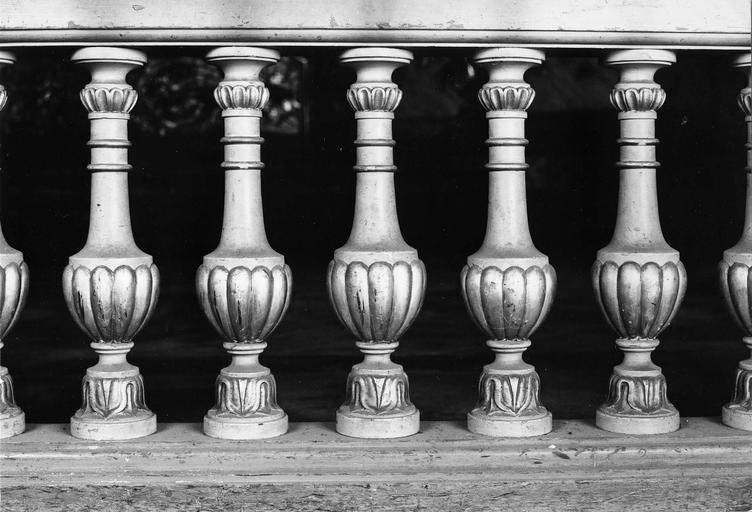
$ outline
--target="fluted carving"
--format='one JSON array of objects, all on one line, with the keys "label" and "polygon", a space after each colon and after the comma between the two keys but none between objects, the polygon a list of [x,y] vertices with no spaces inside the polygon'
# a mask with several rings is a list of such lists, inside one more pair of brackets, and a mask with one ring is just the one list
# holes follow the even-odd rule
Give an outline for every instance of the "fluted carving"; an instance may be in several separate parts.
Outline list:
[{"label": "fluted carving", "polygon": [[205,314],[217,331],[229,341],[237,343],[252,343],[262,341],[277,327],[288,307],[292,288],[292,274],[288,265],[277,265],[270,269],[260,266],[250,269],[246,267],[235,267],[229,270],[222,266],[210,268],[202,264],[197,272],[196,283],[200,303]]},{"label": "fluted carving", "polygon": [[528,109],[532,103],[535,97],[535,92],[532,87],[526,85],[522,86],[496,86],[484,87],[479,90],[478,95],[479,100],[486,111],[511,110],[524,111]]},{"label": "fluted carving", "polygon": [[[745,221],[741,237],[736,245],[724,251],[722,260],[717,267],[720,285],[728,310],[744,333],[743,342],[752,354],[752,275],[749,270],[752,265],[752,91],[748,82],[737,97],[738,104],[745,115],[748,139],[746,144],[747,156],[747,180]],[[722,420],[726,425],[752,432],[752,401],[751,397],[752,367],[752,356],[738,363],[731,401],[722,407]],[[737,56],[734,65],[744,72],[745,78],[749,79],[750,66],[752,57],[749,51]]]},{"label": "fluted carving", "polygon": [[394,263],[378,262],[368,265],[358,261],[348,264],[334,259],[328,266],[328,289],[331,302],[339,318],[359,340],[378,343],[398,340],[414,321],[422,305],[426,282],[426,273],[424,263],[419,260],[409,262],[401,261]]},{"label": "fluted carving", "polygon": [[354,111],[380,111],[391,112],[395,111],[402,99],[402,91],[396,86],[352,86],[347,92],[347,100]]},{"label": "fluted carving", "polygon": [[[6,336],[19,318],[24,307],[29,285],[29,271],[21,252],[14,249],[6,242],[0,226],[0,350],[2,350]],[[25,416],[22,410],[16,405],[13,390],[13,382],[7,368],[0,365],[0,439],[20,434],[25,430]],[[12,64],[15,60],[13,55],[5,51],[0,51],[0,68]],[[0,84],[0,111],[4,107],[7,101],[7,93],[4,87]]]},{"label": "fluted carving", "polygon": [[269,99],[269,91],[263,83],[243,84],[222,83],[215,89],[214,94],[215,101],[223,110],[232,109],[263,109]]},{"label": "fluted carving", "polygon": [[618,113],[620,124],[620,158],[617,164],[620,174],[620,182],[616,225],[611,242],[598,252],[591,274],[593,291],[604,317],[618,336],[615,345],[624,352],[624,360],[614,368],[605,402],[596,410],[596,424],[605,430],[631,434],[651,434],[671,432],[679,428],[679,414],[667,398],[666,380],[661,371],[651,360],[651,353],[659,344],[657,338],[668,326],[679,310],[687,287],[687,275],[678,251],[669,246],[664,237],[660,225],[656,181],[656,144],[655,127],[656,111],[665,103],[666,93],[654,80],[655,71],[676,61],[674,54],[663,50],[616,50],[605,61],[621,71],[621,77],[611,93],[611,101]]},{"label": "fluted carving", "polygon": [[115,440],[141,437],[156,432],[156,416],[145,404],[143,379],[138,368],[127,361],[127,355],[133,346],[132,340],[142,329],[153,314],[159,295],[159,272],[151,256],[141,251],[135,243],[131,226],[128,193],[128,172],[131,167],[128,161],[128,123],[131,109],[136,105],[137,93],[126,81],[127,73],[146,63],[146,56],[137,50],[109,47],[89,47],[78,50],[72,57],[73,61],[86,67],[91,74],[91,82],[81,91],[80,96],[91,124],[91,163],[86,167],[92,172],[89,231],[85,245],[79,252],[71,256],[62,276],[62,287],[66,304],[75,322],[92,340],[91,347],[99,356],[98,363],[88,369],[82,383],[82,407],[71,417],[71,434],[79,438],[95,440]]},{"label": "fluted carving", "polygon": [[277,403],[275,381],[270,370],[259,363],[259,356],[267,346],[266,339],[280,323],[289,305],[292,288],[292,274],[283,257],[269,246],[264,229],[260,173],[264,166],[260,159],[260,146],[263,141],[260,135],[261,110],[269,99],[269,92],[259,77],[263,68],[279,60],[279,53],[268,49],[244,47],[224,47],[210,51],[206,59],[223,69],[224,77],[214,92],[214,98],[221,108],[224,125],[224,160],[221,165],[225,172],[224,216],[219,246],[205,257],[196,274],[196,288],[202,310],[214,327],[227,341],[223,346],[231,357],[231,364],[221,370],[215,382],[215,405],[204,415],[204,432],[209,436],[227,439],[260,439],[284,434],[289,426],[287,416]]},{"label": "fluted carving", "polygon": [[687,278],[684,266],[681,262],[668,262],[661,266],[654,262],[648,262],[643,265],[630,261],[620,265],[612,261],[601,262],[597,261],[593,264],[592,275],[593,290],[604,316],[615,331],[623,338],[656,338],[670,323],[680,308],[687,287]]},{"label": "fluted carving", "polygon": [[339,433],[349,436],[367,438],[391,438],[411,435],[419,431],[419,412],[409,399],[408,380],[403,368],[391,361],[391,354],[399,345],[398,341],[416,318],[421,307],[425,290],[426,270],[416,251],[405,242],[401,234],[397,216],[393,174],[396,169],[393,159],[392,119],[403,94],[391,78],[394,70],[412,60],[411,52],[387,48],[357,48],[342,53],[340,62],[355,69],[357,78],[346,93],[347,101],[354,110],[357,128],[355,170],[357,174],[354,216],[350,236],[345,245],[336,250],[327,271],[327,286],[331,303],[340,321],[357,339],[356,345],[364,355],[363,362],[353,366],[347,381],[345,401],[338,410],[336,428]]},{"label": "fluted carving", "polygon": [[463,298],[467,309],[477,326],[493,339],[527,339],[544,321],[550,310],[555,295],[556,275],[552,265],[538,266],[534,265],[525,269],[515,266],[502,270],[494,265],[483,268],[477,265],[466,265],[461,271],[461,282]]},{"label": "fluted carving", "polygon": [[138,96],[136,91],[129,87],[118,88],[116,87],[109,88],[103,87],[86,87],[80,93],[80,99],[86,109],[89,113],[121,113],[128,114],[136,104]]},{"label": "fluted carving", "polygon": [[156,265],[139,265],[136,269],[126,266],[120,266],[113,270],[101,265],[91,270],[82,266],[76,268],[72,265],[66,266],[63,276],[63,291],[69,311],[79,326],[95,342],[123,343],[130,342],[149,320],[155,308],[159,294],[159,273]]},{"label": "fluted carving", "polygon": [[8,264],[4,267],[0,267],[0,340],[3,340],[7,334],[17,321],[24,307],[28,291],[29,281],[29,271],[25,262],[21,261],[20,263],[12,262]]},{"label": "fluted carving", "polygon": [[632,111],[656,111],[661,108],[665,101],[666,97],[665,91],[659,87],[645,87],[641,88],[617,88],[611,91],[610,99],[613,106],[618,110],[623,112]]},{"label": "fluted carving", "polygon": [[493,48],[478,52],[472,60],[488,71],[489,81],[478,92],[479,101],[487,112],[489,157],[486,167],[489,171],[488,213],[486,233],[482,246],[477,252],[469,256],[460,276],[461,289],[466,308],[474,322],[489,338],[487,344],[496,356],[493,362],[485,366],[479,380],[477,405],[467,416],[468,429],[476,433],[492,436],[533,436],[545,434],[552,429],[552,416],[539,400],[540,379],[534,368],[523,360],[522,354],[531,345],[529,338],[544,321],[552,306],[556,287],[556,274],[547,257],[534,246],[528,226],[525,184],[525,118],[535,96],[533,88],[524,81],[524,74],[528,69],[543,62],[544,54],[538,50],[513,48]]}]

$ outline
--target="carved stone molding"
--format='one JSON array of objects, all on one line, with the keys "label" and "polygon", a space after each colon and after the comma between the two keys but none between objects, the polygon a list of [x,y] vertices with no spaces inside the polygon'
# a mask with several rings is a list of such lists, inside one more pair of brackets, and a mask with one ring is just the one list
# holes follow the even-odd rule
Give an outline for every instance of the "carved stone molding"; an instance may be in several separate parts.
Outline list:
[{"label": "carved stone molding", "polygon": [[601,262],[596,260],[592,269],[593,290],[604,316],[615,331],[623,338],[645,338],[654,339],[668,326],[680,308],[687,287],[687,278],[684,266],[681,262],[667,262],[663,266],[651,261],[642,265],[632,261],[619,264],[612,261]]},{"label": "carved stone molding", "polygon": [[741,367],[737,369],[731,401],[725,407],[729,409],[735,409],[743,411],[747,413],[752,413],[752,369]]},{"label": "carved stone molding", "polygon": [[81,329],[88,334],[93,341],[100,342],[121,343],[130,342],[147,323],[155,308],[159,294],[159,273],[156,265],[139,265],[136,269],[126,266],[120,266],[113,270],[101,265],[91,270],[82,266],[75,268],[71,265],[66,266],[63,276],[63,291],[69,311]]},{"label": "carved stone molding", "polygon": [[546,414],[546,409],[539,401],[540,380],[537,372],[533,372],[520,374],[496,373],[490,371],[482,373],[479,383],[479,400],[476,409],[491,417],[496,415],[521,417],[528,416],[540,416]]},{"label": "carved stone molding", "polygon": [[395,111],[402,99],[402,91],[394,84],[389,86],[351,86],[347,93],[347,100],[355,112],[372,111],[378,111],[391,112]]},{"label": "carved stone molding", "polygon": [[748,87],[742,90],[739,94],[737,98],[737,102],[740,108],[746,116],[752,115],[752,90]]},{"label": "carved stone molding", "polygon": [[80,410],[75,414],[79,417],[92,416],[103,419],[129,418],[149,410],[145,402],[145,396],[143,379],[140,373],[132,376],[117,378],[107,378],[93,377],[89,375],[85,376],[82,383],[83,393],[83,404]]},{"label": "carved stone molding", "polygon": [[231,83],[222,83],[215,89],[214,94],[215,101],[223,110],[230,109],[263,109],[269,99],[269,91],[263,83],[235,84]]},{"label": "carved stone molding", "polygon": [[610,99],[613,106],[618,110],[623,112],[634,111],[640,111],[642,112],[659,110],[664,103],[666,98],[666,93],[661,87],[642,87],[640,88],[617,88],[611,91]]},{"label": "carved stone molding", "polygon": [[129,87],[118,88],[92,87],[86,87],[80,93],[80,98],[84,106],[89,113],[116,113],[129,114],[137,102],[138,94],[133,88]]},{"label": "carved stone molding", "polygon": [[556,286],[556,273],[551,265],[538,266],[534,265],[525,269],[515,266],[502,270],[496,266],[482,267],[472,264],[464,267],[461,273],[461,282],[463,298],[467,309],[477,326],[493,339],[528,339],[545,319],[552,305]]},{"label": "carved stone molding", "polygon": [[409,385],[407,375],[403,373],[391,375],[385,375],[375,372],[369,373],[353,371],[349,374],[347,384],[347,392],[344,405],[350,413],[356,414],[360,413],[380,415],[387,415],[396,411],[401,413],[414,407],[409,398]]},{"label": "carved stone molding", "polygon": [[479,90],[478,95],[479,100],[485,110],[489,111],[500,110],[513,110],[524,111],[528,109],[532,103],[535,97],[535,91],[529,85],[523,86],[485,86]]},{"label": "carved stone molding", "polygon": [[426,271],[423,262],[417,259],[411,262],[399,261],[392,264],[385,262],[376,262],[369,265],[358,261],[347,264],[336,259],[329,263],[327,277],[330,300],[340,320],[359,340],[377,343],[389,343],[398,340],[409,327],[417,316],[422,305],[426,283]]},{"label": "carved stone molding", "polygon": [[283,317],[288,307],[292,288],[292,274],[288,265],[277,265],[270,269],[260,266],[251,269],[247,267],[235,267],[229,270],[222,266],[210,268],[202,264],[196,274],[196,285],[200,303],[205,314],[217,331],[229,341],[237,343],[252,343],[265,340],[277,326]]},{"label": "carved stone molding", "polygon": [[284,413],[277,403],[276,381],[271,374],[253,378],[249,378],[233,376],[219,375],[216,380],[216,404],[210,413],[216,417],[228,416],[233,417],[280,416]]},{"label": "carved stone molding", "polygon": [[673,414],[677,411],[668,400],[667,393],[666,379],[662,374],[645,377],[634,377],[614,374],[610,379],[608,395],[606,402],[601,408],[612,415],[650,415]]},{"label": "carved stone molding", "polygon": [[12,378],[4,367],[0,367],[0,420],[16,417],[22,413],[21,409],[16,405]]}]

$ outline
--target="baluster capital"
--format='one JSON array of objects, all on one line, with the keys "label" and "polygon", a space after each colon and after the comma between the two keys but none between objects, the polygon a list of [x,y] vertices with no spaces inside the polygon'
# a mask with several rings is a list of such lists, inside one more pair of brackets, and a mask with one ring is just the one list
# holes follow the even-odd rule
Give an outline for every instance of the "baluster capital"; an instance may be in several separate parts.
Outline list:
[{"label": "baluster capital", "polygon": [[142,52],[132,49],[108,47],[88,47],[76,51],[71,59],[75,63],[85,66],[91,74],[91,80],[80,93],[80,98],[87,111],[91,114],[102,114],[111,113],[128,115],[135,105],[137,98],[137,92],[126,82],[126,76],[131,70],[143,66],[146,62],[146,55]]},{"label": "baluster capital", "polygon": [[269,92],[259,76],[264,67],[278,62],[280,55],[277,51],[263,48],[247,47],[223,47],[210,51],[206,57],[207,61],[216,65],[223,71],[224,77],[215,90],[214,95],[215,101],[223,110],[237,109],[262,110],[269,100]]},{"label": "baluster capital", "polygon": [[524,80],[524,75],[527,70],[536,65],[540,65],[545,59],[544,53],[535,49],[513,48],[493,48],[477,52],[473,60],[475,64],[484,68],[489,72],[489,81],[479,90],[478,95],[481,104],[487,111],[508,110],[527,110],[534,99],[535,93],[531,86]]},{"label": "baluster capital", "polygon": [[666,100],[666,93],[654,79],[654,75],[660,68],[668,66],[676,62],[675,54],[671,51],[656,49],[637,49],[635,50],[622,50],[610,53],[605,60],[606,65],[617,68],[620,72],[620,78],[611,93],[610,99],[613,106],[621,112],[637,111],[641,112],[658,111]]},{"label": "baluster capital", "polygon": [[339,59],[341,63],[355,69],[357,77],[355,83],[351,85],[347,93],[347,100],[355,112],[394,112],[402,99],[402,93],[398,86],[392,82],[392,74],[398,67],[410,63],[413,58],[412,52],[390,48],[358,48],[344,52]]}]

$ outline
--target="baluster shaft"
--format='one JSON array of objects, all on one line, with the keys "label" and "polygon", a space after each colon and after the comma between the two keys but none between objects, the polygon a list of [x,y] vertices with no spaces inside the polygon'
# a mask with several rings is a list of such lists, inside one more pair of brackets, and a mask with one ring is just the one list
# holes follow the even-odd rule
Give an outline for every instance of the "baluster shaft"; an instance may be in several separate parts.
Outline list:
[{"label": "baluster shaft", "polygon": [[[21,252],[9,246],[4,237],[0,225],[0,352],[4,346],[3,342],[11,329],[18,319],[24,307],[29,285],[29,271]],[[25,413],[16,405],[12,379],[7,368],[0,365],[0,438],[6,438],[22,433],[25,429]],[[8,52],[0,51],[0,67],[13,64],[15,60],[14,56]],[[7,90],[0,84],[0,110],[4,109],[7,99]]]},{"label": "baluster shaft", "polygon": [[355,210],[351,234],[346,244],[335,251],[334,258],[329,266],[327,283],[331,302],[340,320],[358,340],[356,345],[364,355],[364,362],[354,365],[348,377],[346,401],[337,412],[337,432],[349,436],[367,438],[393,438],[411,435],[419,431],[419,412],[410,401],[408,379],[401,365],[391,362],[390,355],[399,345],[399,339],[416,317],[421,307],[425,289],[425,268],[415,249],[406,244],[401,234],[397,217],[393,174],[396,169],[393,163],[392,119],[403,94],[391,80],[392,72],[398,67],[409,63],[413,58],[411,52],[386,48],[360,48],[345,52],[341,57],[341,62],[356,69],[357,79],[347,93],[348,100],[355,112],[357,130],[355,170],[357,174]]},{"label": "baluster shaft", "polygon": [[478,327],[490,337],[487,344],[497,356],[493,362],[485,366],[479,381],[479,402],[467,417],[469,431],[492,436],[535,436],[547,433],[552,429],[552,416],[539,401],[540,379],[534,367],[523,361],[522,354],[530,344],[529,337],[542,323],[549,311],[555,294],[556,274],[547,257],[534,247],[528,227],[525,184],[525,153],[524,123],[535,93],[522,77],[528,69],[543,62],[544,53],[529,49],[499,48],[480,51],[474,58],[476,64],[489,70],[490,80],[479,92],[479,100],[486,110],[489,127],[489,162],[486,166],[489,171],[489,203],[486,235],[481,248],[469,257],[461,275],[463,297],[468,311]]},{"label": "baluster shaft", "polygon": [[[747,168],[747,190],[745,220],[742,236],[737,244],[724,252],[722,260],[719,264],[719,278],[722,292],[730,312],[745,334],[742,341],[752,353],[752,288],[750,284],[750,269],[752,265],[752,90],[749,83],[738,95],[738,104],[744,113],[747,127]],[[727,425],[735,428],[752,431],[752,356],[738,363],[731,401],[722,407],[722,421]],[[749,79],[751,57],[750,53],[744,53],[736,59],[735,66],[741,69]]]},{"label": "baluster shaft", "polygon": [[611,53],[605,62],[621,71],[621,77],[611,94],[611,102],[617,110],[621,128],[619,169],[620,179],[616,226],[611,242],[598,252],[592,271],[592,285],[603,314],[611,326],[620,335],[615,344],[624,352],[624,361],[615,367],[610,381],[607,401],[596,411],[596,422],[599,427],[609,431],[632,434],[650,434],[670,432],[679,428],[679,413],[668,400],[665,379],[660,368],[651,361],[650,353],[660,344],[657,337],[669,324],[679,309],[685,293],[687,281],[686,272],[677,252],[666,243],[660,226],[657,197],[655,147],[658,141],[655,137],[656,112],[664,103],[665,93],[653,79],[655,71],[676,61],[674,54],[663,50],[625,50]]},{"label": "baluster shaft", "polygon": [[200,303],[207,317],[215,328],[225,339],[224,347],[232,359],[231,364],[220,371],[215,384],[216,404],[204,417],[204,432],[209,436],[228,439],[262,439],[284,434],[288,427],[288,417],[276,402],[276,382],[269,369],[259,364],[258,357],[267,345],[265,340],[281,321],[289,304],[292,285],[292,274],[282,255],[274,251],[268,243],[264,227],[260,177],[263,164],[260,159],[260,118],[270,93],[258,76],[263,68],[278,61],[279,53],[268,49],[243,47],[229,47],[212,50],[206,59],[223,69],[224,78],[215,91],[215,98],[222,110],[225,130],[222,142],[224,146],[225,193],[222,235],[217,249],[205,257],[197,272],[196,285]]},{"label": "baluster shaft", "polygon": [[128,127],[129,113],[137,101],[137,93],[126,81],[126,73],[146,63],[146,55],[136,50],[108,47],[89,47],[77,51],[72,58],[74,62],[86,66],[93,79],[81,92],[81,100],[87,111],[91,126],[91,138],[88,144],[91,149],[91,200],[88,238],[83,249],[71,257],[63,275],[63,292],[69,311],[79,326],[92,340],[91,346],[99,357],[98,364],[88,369],[83,381],[83,405],[71,419],[71,434],[76,437],[95,440],[129,439],[148,435],[156,431],[156,415],[146,406],[143,380],[138,368],[128,363],[126,356],[133,346],[132,339],[146,324],[154,310],[159,295],[159,273],[150,256],[139,249],[135,243],[131,228],[128,191],[128,173],[131,168],[128,162]]}]

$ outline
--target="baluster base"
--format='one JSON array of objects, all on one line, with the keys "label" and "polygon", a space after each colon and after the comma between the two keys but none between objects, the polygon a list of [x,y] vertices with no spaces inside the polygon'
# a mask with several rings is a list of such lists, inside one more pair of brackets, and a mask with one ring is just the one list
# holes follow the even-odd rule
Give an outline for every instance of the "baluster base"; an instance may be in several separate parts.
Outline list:
[{"label": "baluster base", "polygon": [[467,416],[467,427],[471,432],[494,437],[530,437],[543,435],[552,431],[552,415],[539,401],[540,379],[533,366],[523,362],[520,356],[522,351],[530,345],[529,341],[515,342],[490,340],[488,344],[497,351],[516,352],[513,362],[501,358],[485,366],[479,381],[479,403]]},{"label": "baluster base", "polygon": [[25,428],[25,414],[15,403],[12,379],[6,367],[0,366],[0,439],[11,437],[24,432]]},{"label": "baluster base", "polygon": [[258,357],[268,345],[264,342],[248,343],[225,342],[223,346],[232,357],[231,365],[221,370],[215,384],[216,404],[204,417],[204,433],[210,437],[235,440],[251,440],[275,437],[286,433],[288,429],[288,416],[277,404],[276,382],[269,369],[259,363]]},{"label": "baluster base", "polygon": [[[722,407],[722,421],[725,425],[735,428],[748,431],[752,431],[752,359],[748,359],[740,362],[736,375],[734,391],[731,401]],[[751,345],[748,341],[752,341],[750,338],[745,338],[745,342]]]},{"label": "baluster base", "polygon": [[336,429],[338,433],[351,437],[362,438],[383,439],[404,437],[416,434],[420,428],[420,413],[410,400],[408,378],[402,366],[391,361],[390,354],[398,347],[399,343],[368,343],[358,342],[356,344],[364,354],[364,361],[353,366],[348,378],[346,400],[336,413]]},{"label": "baluster base", "polygon": [[133,346],[133,342],[123,343],[102,343],[95,342],[90,345],[99,354],[99,362],[88,370],[82,382],[83,405],[71,418],[70,427],[72,436],[82,439],[106,441],[111,440],[124,440],[142,437],[152,434],[157,430],[157,417],[146,405],[143,379],[138,368],[127,362],[126,355]]},{"label": "baluster base", "polygon": [[650,361],[650,354],[659,344],[658,339],[639,339],[619,339],[616,343],[625,353],[624,361],[615,367],[610,380],[607,401],[596,410],[596,425],[600,428],[611,432],[627,434],[658,434],[676,431],[680,426],[680,414],[668,400],[666,380],[659,367]]}]

